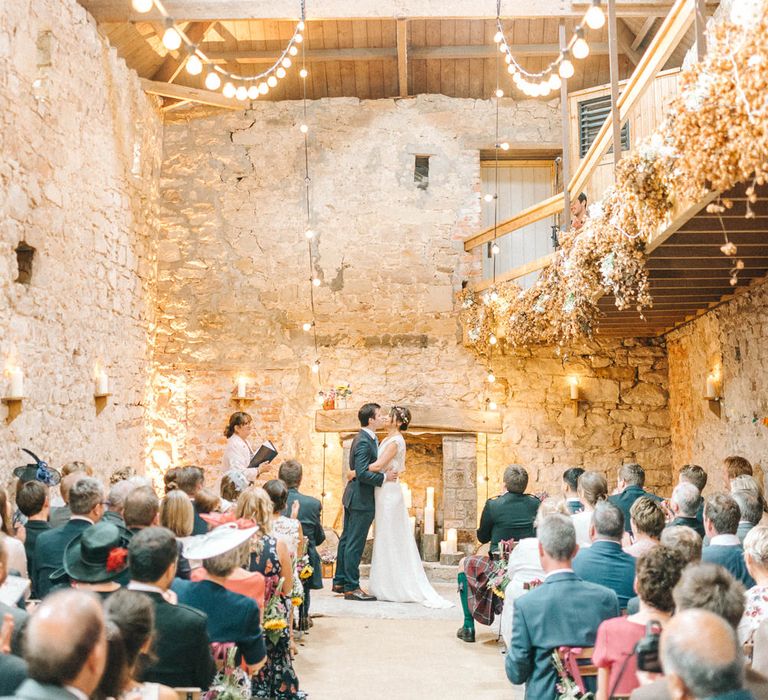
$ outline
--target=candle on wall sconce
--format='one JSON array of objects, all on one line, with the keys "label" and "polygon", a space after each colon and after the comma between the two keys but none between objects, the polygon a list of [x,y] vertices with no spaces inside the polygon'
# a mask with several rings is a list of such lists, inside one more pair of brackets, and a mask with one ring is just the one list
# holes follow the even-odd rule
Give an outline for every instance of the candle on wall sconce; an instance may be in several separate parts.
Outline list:
[{"label": "candle on wall sconce", "polygon": [[721,394],[721,388],[719,378],[719,372],[713,371],[706,377],[705,394],[704,399],[708,402],[709,410],[719,418],[721,417],[721,405],[722,401]]},{"label": "candle on wall sconce", "polygon": [[24,395],[24,377],[23,370],[17,367],[8,368],[8,373],[10,378],[8,396],[2,398],[2,402],[7,406],[7,411],[6,422],[11,423],[21,412]]},{"label": "candle on wall sconce", "polygon": [[95,392],[96,396],[107,396],[109,393],[109,376],[105,370],[102,370],[97,373],[96,390]]},{"label": "candle on wall sconce", "polygon": [[715,375],[712,373],[707,376],[706,381],[706,391],[705,398],[710,401],[719,399],[717,388],[717,383]]},{"label": "candle on wall sconce", "polygon": [[572,404],[574,417],[579,415],[580,393],[579,380],[578,376],[573,375],[568,378],[569,388],[569,397]]},{"label": "candle on wall sconce", "polygon": [[246,398],[247,383],[247,379],[243,376],[239,376],[237,380],[237,398],[242,399]]},{"label": "candle on wall sconce", "polygon": [[23,370],[19,368],[14,368],[10,370],[10,387],[9,398],[22,398],[24,395],[24,377]]}]

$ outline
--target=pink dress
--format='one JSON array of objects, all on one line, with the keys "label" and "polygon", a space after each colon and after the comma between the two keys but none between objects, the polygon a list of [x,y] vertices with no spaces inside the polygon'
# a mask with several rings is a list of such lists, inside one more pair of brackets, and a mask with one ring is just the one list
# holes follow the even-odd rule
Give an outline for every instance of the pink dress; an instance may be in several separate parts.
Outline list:
[{"label": "pink dress", "polygon": [[[601,623],[598,629],[596,642],[592,659],[595,666],[599,668],[606,668],[610,671],[608,687],[606,693],[612,691],[617,695],[630,695],[633,690],[640,685],[636,676],[637,666],[633,651],[636,644],[645,634],[645,624],[629,621],[625,616],[606,620]],[[631,657],[627,663],[618,686],[614,691],[613,686],[627,657]]]}]

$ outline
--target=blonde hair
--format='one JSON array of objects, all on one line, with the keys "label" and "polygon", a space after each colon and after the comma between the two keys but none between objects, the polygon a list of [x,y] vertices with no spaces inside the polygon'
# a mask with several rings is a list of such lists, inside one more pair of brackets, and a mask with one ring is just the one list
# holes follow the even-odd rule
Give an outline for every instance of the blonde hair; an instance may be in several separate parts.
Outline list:
[{"label": "blonde hair", "polygon": [[185,537],[191,535],[194,525],[194,508],[189,498],[184,492],[176,490],[167,494],[162,503],[160,509],[160,524],[170,530],[178,537]]},{"label": "blonde hair", "polygon": [[252,486],[242,492],[238,498],[236,508],[236,517],[252,520],[259,528],[261,533],[266,534],[271,533],[271,528],[273,512],[273,504],[271,498],[263,488]]},{"label": "blonde hair", "polygon": [[607,498],[607,481],[603,475],[593,471],[586,471],[578,478],[577,491],[580,497],[588,504],[593,507],[601,500]]},{"label": "blonde hair", "polygon": [[63,465],[60,471],[62,479],[70,474],[82,472],[90,476],[94,476],[94,469],[88,464],[82,461],[74,460]]},{"label": "blonde hair", "polygon": [[764,568],[768,568],[768,526],[754,526],[747,534],[744,540],[743,545],[745,554],[749,554],[755,563]]},{"label": "blonde hair", "polygon": [[555,514],[570,515],[570,512],[564,499],[560,499],[546,498],[539,506],[534,522],[534,526],[537,527],[547,516]]}]

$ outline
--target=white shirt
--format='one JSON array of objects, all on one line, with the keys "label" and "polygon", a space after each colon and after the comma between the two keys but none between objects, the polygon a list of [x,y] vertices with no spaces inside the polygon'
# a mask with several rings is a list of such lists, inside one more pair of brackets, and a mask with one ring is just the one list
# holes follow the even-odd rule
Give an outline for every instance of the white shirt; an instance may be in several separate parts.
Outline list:
[{"label": "white shirt", "polygon": [[362,427],[362,430],[372,437],[374,441],[378,444],[378,440],[374,431],[367,427]]},{"label": "white shirt", "polygon": [[712,537],[709,544],[711,545],[732,546],[742,545],[737,535],[733,534],[722,534],[720,535],[716,535]]},{"label": "white shirt", "polygon": [[576,541],[579,547],[587,547],[591,546],[591,541],[589,533],[593,512],[585,510],[570,516],[576,532]]},{"label": "white shirt", "polygon": [[79,700],[89,700],[88,695],[81,690],[73,686],[67,685],[63,688]]},{"label": "white shirt", "polygon": [[159,593],[167,602],[175,605],[179,602],[176,593],[170,589],[164,590],[157,586],[150,584],[134,581],[130,581],[126,589],[139,592],[154,593]]},{"label": "white shirt", "polygon": [[545,580],[552,576],[557,574],[568,573],[574,573],[574,570],[571,568],[560,568],[562,569],[557,569],[545,574],[544,580]]},{"label": "white shirt", "polygon": [[247,469],[254,453],[248,442],[235,433],[228,440],[222,459],[222,468],[224,473],[232,469],[241,470]]}]

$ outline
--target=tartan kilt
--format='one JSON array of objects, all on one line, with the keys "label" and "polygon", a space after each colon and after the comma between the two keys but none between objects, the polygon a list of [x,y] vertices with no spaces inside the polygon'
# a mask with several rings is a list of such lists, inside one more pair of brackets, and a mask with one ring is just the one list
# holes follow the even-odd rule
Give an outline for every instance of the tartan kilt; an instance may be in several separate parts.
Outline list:
[{"label": "tartan kilt", "polygon": [[503,600],[494,595],[488,583],[494,569],[494,562],[490,557],[481,555],[471,555],[465,559],[465,572],[468,589],[468,605],[471,616],[480,624],[489,625],[493,623],[495,616],[501,613],[503,608]]}]

